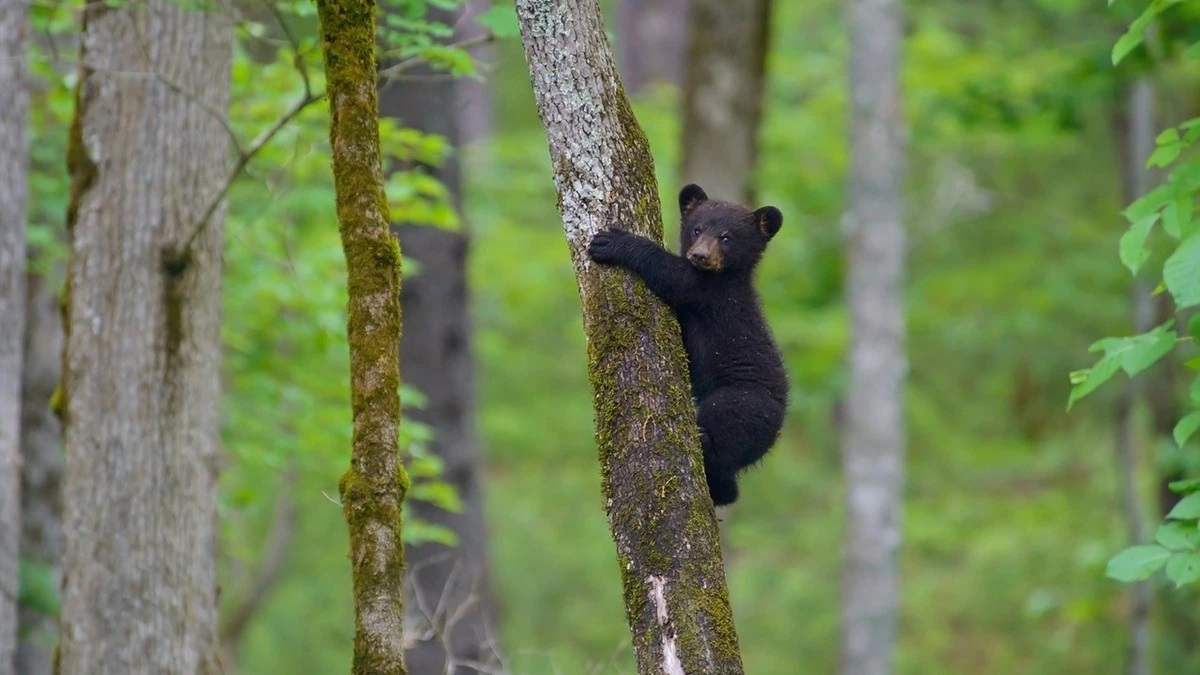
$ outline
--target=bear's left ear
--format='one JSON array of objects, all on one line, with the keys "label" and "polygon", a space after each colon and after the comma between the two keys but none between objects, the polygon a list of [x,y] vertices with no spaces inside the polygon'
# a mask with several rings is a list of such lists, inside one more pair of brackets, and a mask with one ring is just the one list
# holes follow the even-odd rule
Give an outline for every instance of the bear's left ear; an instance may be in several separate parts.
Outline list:
[{"label": "bear's left ear", "polygon": [[708,200],[708,197],[703,189],[699,186],[695,184],[687,184],[681,191],[679,195],[679,205],[681,216],[686,216],[701,203]]},{"label": "bear's left ear", "polygon": [[775,236],[781,228],[782,224],[782,215],[779,209],[773,206],[765,206],[756,210],[754,213],[758,229],[765,239],[769,240]]}]

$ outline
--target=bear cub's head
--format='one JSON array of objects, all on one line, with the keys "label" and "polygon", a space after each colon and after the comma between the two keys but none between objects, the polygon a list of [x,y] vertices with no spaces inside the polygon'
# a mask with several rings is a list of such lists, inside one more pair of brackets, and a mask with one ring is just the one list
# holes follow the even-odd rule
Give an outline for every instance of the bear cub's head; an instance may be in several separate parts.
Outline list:
[{"label": "bear cub's head", "polygon": [[682,217],[680,234],[681,242],[680,254],[697,269],[713,273],[751,271],[759,261],[768,243],[782,227],[782,214],[775,206],[765,206],[753,211],[737,204],[716,200],[710,200],[702,188],[690,183],[682,189],[679,196],[680,213]]}]

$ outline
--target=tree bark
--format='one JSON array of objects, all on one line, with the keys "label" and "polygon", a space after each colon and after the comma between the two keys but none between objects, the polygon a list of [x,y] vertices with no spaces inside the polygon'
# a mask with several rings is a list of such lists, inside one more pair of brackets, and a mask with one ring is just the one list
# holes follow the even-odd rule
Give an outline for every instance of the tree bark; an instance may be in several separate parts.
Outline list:
[{"label": "tree bark", "polygon": [[700,184],[713,197],[748,204],[756,203],[753,175],[758,156],[758,134],[762,115],[765,75],[765,63],[769,34],[770,0],[748,0],[736,3],[723,0],[691,0],[684,94],[684,111],[681,174],[683,181]]},{"label": "tree bark", "polygon": [[[405,657],[412,672],[462,675],[499,670],[501,663],[495,649],[494,615],[488,567],[488,536],[485,522],[480,447],[475,418],[475,374],[466,267],[469,242],[465,230],[453,231],[418,223],[398,223],[394,226],[408,257],[420,263],[420,273],[406,278],[400,300],[409,327],[400,341],[400,360],[405,364],[406,382],[425,394],[425,406],[408,411],[411,418],[429,425],[434,435],[429,449],[443,461],[443,479],[457,490],[463,509],[456,513],[422,501],[410,502],[412,516],[453,531],[459,541],[453,546],[429,542],[407,547],[406,621],[409,634],[418,636]],[[397,120],[402,126],[445,137],[456,151],[461,149],[460,107],[465,80],[425,77],[433,72],[421,66],[380,91],[380,114]],[[461,212],[461,166],[456,152],[439,167],[399,164],[395,170],[425,170],[444,184]],[[429,19],[449,23],[455,18],[449,11],[430,9]]]},{"label": "tree bark", "polygon": [[[61,495],[61,485],[63,469],[61,424],[51,405],[51,399],[62,377],[63,325],[59,296],[50,286],[49,279],[31,272],[27,277],[27,295],[21,403],[21,468],[22,556],[28,563],[40,566],[53,578],[55,590],[60,586],[63,545]],[[17,671],[23,675],[50,675],[53,671],[53,655],[58,633],[58,616],[46,608],[22,605],[20,612]]]},{"label": "tree bark", "polygon": [[639,673],[742,673],[742,666],[730,608],[714,513],[702,472],[698,434],[678,325],[670,311],[627,272],[589,263],[585,246],[600,226],[617,225],[661,242],[662,226],[652,156],[620,83],[595,0],[519,0],[516,7],[539,113],[547,134],[565,233],[577,276],[586,335],[605,505],[622,575],[626,611]]},{"label": "tree bark", "polygon": [[897,553],[901,539],[901,504],[904,475],[905,425],[903,399],[906,371],[904,311],[903,307],[905,242],[902,193],[906,145],[899,80],[902,13],[901,0],[848,0],[850,104],[850,161],[846,231],[847,261],[846,296],[852,322],[845,424],[841,442],[846,481],[847,512],[842,610],[841,672],[847,675],[884,675],[891,672],[898,601]]},{"label": "tree bark", "polygon": [[26,79],[26,58],[28,34],[28,0],[0,0],[0,86],[5,91],[0,100],[0,675],[14,674],[18,619],[20,515],[20,394],[25,313],[25,231],[27,220],[29,148],[28,144],[29,96]]},{"label": "tree bark", "polygon": [[390,231],[380,147],[375,54],[375,4],[373,0],[317,0],[331,117],[330,136],[338,221],[348,273],[348,329],[353,427],[351,463],[339,486],[349,532],[355,614],[353,671],[356,675],[405,674],[402,579],[404,562],[401,534],[401,507],[409,482],[399,458],[398,436],[401,410],[398,342],[401,334],[401,257],[399,243]]},{"label": "tree bark", "polygon": [[690,27],[680,18],[689,16],[689,3],[693,0],[619,0],[616,10],[617,36],[617,59],[623,84],[630,95],[635,95],[654,83],[681,84],[684,78],[686,45]]},{"label": "tree bark", "polygon": [[216,512],[219,417],[220,297],[223,207],[202,219],[220,195],[227,173],[229,142],[221,116],[228,105],[233,30],[227,16],[185,10],[160,0],[111,7],[93,0],[83,12],[80,77],[68,156],[73,189],[67,218],[71,244],[66,310],[65,395],[64,581],[58,673],[216,673]]},{"label": "tree bark", "polygon": [[[1117,133],[1117,146],[1123,149],[1121,161],[1124,201],[1129,204],[1153,188],[1154,175],[1143,163],[1154,149],[1156,136],[1155,87],[1150,78],[1144,76],[1137,79],[1127,90],[1124,108],[1115,125]],[[1139,494],[1137,433],[1135,413],[1145,378],[1140,378],[1129,383],[1117,402],[1116,439],[1115,446],[1121,501],[1127,525],[1130,545],[1145,544],[1144,512]],[[1129,626],[1129,645],[1125,670],[1128,675],[1148,675],[1151,671],[1151,582],[1141,581],[1131,587]],[[1143,280],[1135,280],[1131,289],[1133,321],[1137,333],[1148,331],[1155,325],[1156,314],[1151,289]]]}]

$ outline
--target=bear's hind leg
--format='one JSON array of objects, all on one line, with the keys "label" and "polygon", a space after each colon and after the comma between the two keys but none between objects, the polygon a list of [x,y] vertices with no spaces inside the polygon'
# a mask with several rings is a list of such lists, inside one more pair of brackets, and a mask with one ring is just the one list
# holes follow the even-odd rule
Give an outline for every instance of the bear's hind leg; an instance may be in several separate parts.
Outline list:
[{"label": "bear's hind leg", "polygon": [[697,420],[700,430],[709,489],[715,505],[730,504],[738,498],[736,476],[741,470],[759,461],[775,442],[782,425],[784,406],[760,389],[727,387],[713,391],[697,404]]}]

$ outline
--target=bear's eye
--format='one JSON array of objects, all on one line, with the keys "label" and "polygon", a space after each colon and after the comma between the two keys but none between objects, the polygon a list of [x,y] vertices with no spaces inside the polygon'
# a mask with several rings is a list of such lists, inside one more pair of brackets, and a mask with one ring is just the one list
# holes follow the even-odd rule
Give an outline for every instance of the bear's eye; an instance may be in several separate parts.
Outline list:
[{"label": "bear's eye", "polygon": [[700,232],[700,228],[698,227],[694,227],[692,231],[693,236],[699,236]]},{"label": "bear's eye", "polygon": [[726,232],[722,234],[720,238],[723,243],[728,243],[731,241],[731,237],[730,233]]}]

